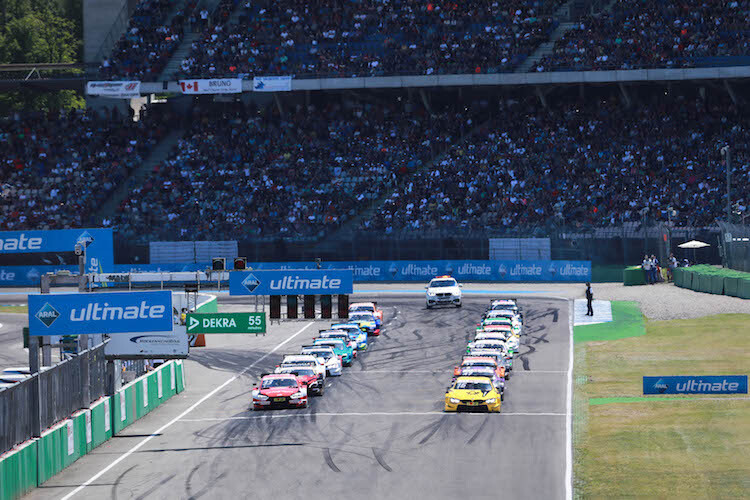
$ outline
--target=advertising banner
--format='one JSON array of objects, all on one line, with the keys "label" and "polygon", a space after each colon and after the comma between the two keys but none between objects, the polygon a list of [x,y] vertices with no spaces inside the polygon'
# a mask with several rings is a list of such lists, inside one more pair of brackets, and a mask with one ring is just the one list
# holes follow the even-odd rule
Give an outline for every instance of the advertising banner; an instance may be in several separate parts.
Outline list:
[{"label": "advertising banner", "polygon": [[353,292],[352,272],[348,270],[272,270],[267,271],[258,271],[234,272],[230,274],[230,295],[284,295],[305,294],[316,295],[349,294]]},{"label": "advertising banner", "polygon": [[199,79],[197,80],[180,80],[179,84],[183,94],[229,94],[242,92],[242,79]]},{"label": "advertising banner", "polygon": [[748,394],[748,380],[747,376],[728,375],[724,376],[643,376],[643,391],[644,395],[659,394]]},{"label": "advertising banner", "polygon": [[265,313],[256,312],[238,313],[189,313],[186,317],[187,332],[191,335],[198,334],[221,334],[252,333],[257,334],[266,333],[266,322]]},{"label": "advertising banner", "polygon": [[253,82],[253,92],[283,92],[292,90],[292,76],[266,76],[264,77],[254,77]]},{"label": "advertising banner", "polygon": [[91,81],[87,83],[87,94],[89,95],[102,97],[127,99],[135,97],[140,97],[140,81]]},{"label": "advertising banner", "polygon": [[[591,280],[591,261],[538,260],[534,261],[506,260],[435,260],[431,261],[322,261],[322,269],[352,270],[353,282],[424,282],[437,275],[449,274],[462,281],[525,282],[585,282]],[[210,262],[194,264],[115,265],[117,272],[194,271],[210,268]],[[255,270],[317,270],[317,265],[313,262],[248,262],[247,266]]]},{"label": "advertising banner", "polygon": [[74,253],[76,244],[80,243],[86,247],[86,271],[94,273],[111,271],[114,265],[113,240],[113,229],[91,229],[8,231],[0,232],[0,286],[38,285],[41,274],[63,270],[78,272],[78,257]]},{"label": "advertising banner", "polygon": [[33,336],[56,335],[73,335],[103,333],[160,332],[172,330],[172,291],[147,291],[143,292],[49,294],[28,296],[29,320],[29,334]]},{"label": "advertising banner", "polygon": [[112,335],[105,347],[105,356],[110,358],[123,359],[156,358],[163,359],[180,359],[188,357],[188,338],[185,326],[175,325],[173,330],[158,332],[151,332],[145,333],[141,332]]}]

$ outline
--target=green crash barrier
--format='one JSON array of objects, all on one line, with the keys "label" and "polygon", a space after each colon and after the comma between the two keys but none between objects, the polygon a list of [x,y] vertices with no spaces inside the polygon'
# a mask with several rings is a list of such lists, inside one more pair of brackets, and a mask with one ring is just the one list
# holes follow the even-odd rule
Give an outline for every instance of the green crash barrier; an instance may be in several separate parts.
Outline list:
[{"label": "green crash barrier", "polygon": [[725,277],[717,274],[711,276],[711,293],[720,295],[724,295],[724,285]]},{"label": "green crash barrier", "polygon": [[111,438],[113,434],[112,425],[112,397],[105,397],[93,404],[91,410],[91,418],[92,440],[90,450],[95,448],[102,444]]},{"label": "green crash barrier", "polygon": [[85,412],[78,412],[69,419],[57,424],[42,434],[38,441],[38,484],[40,485],[70,465],[86,453]]},{"label": "green crash barrier", "polygon": [[738,297],[745,299],[750,299],[750,279],[738,279]]},{"label": "green crash barrier", "polygon": [[37,486],[37,468],[38,440],[34,439],[18,448],[0,456],[0,500],[13,500],[19,498]]},{"label": "green crash barrier", "polygon": [[622,277],[624,286],[645,285],[646,283],[644,270],[639,266],[631,266],[623,270],[623,275]]}]

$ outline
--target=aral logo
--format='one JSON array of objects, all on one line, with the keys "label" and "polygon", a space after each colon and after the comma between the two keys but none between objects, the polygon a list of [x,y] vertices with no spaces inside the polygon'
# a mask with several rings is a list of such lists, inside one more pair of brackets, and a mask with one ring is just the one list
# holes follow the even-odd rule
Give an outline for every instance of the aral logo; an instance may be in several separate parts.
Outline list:
[{"label": "aral logo", "polygon": [[41,321],[46,327],[50,327],[54,322],[61,314],[53,307],[49,303],[45,303],[45,304],[34,316]]},{"label": "aral logo", "polygon": [[667,391],[669,387],[664,381],[663,379],[659,379],[654,385],[654,390],[655,388],[658,392],[663,393]]},{"label": "aral logo", "polygon": [[94,239],[87,230],[85,232],[78,236],[77,241],[77,243],[80,243],[87,247],[89,245],[94,241]]},{"label": "aral logo", "polygon": [[260,285],[260,281],[254,274],[250,274],[242,281],[242,285],[251,293]]}]

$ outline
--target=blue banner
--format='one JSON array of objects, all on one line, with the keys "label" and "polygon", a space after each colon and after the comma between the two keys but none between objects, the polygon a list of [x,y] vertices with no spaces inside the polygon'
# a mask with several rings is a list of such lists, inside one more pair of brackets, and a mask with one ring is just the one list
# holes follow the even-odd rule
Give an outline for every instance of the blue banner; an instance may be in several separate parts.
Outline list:
[{"label": "blue banner", "polygon": [[86,247],[86,271],[94,273],[101,272],[111,272],[114,266],[113,247],[113,229],[92,229],[10,231],[0,232],[0,286],[21,286],[38,285],[40,276],[45,273],[66,270],[77,273],[78,267],[73,253],[78,242]]},{"label": "blue banner", "polygon": [[172,331],[172,291],[147,291],[143,292],[50,294],[28,296],[29,320],[29,333],[34,336],[51,335],[71,335],[101,333],[159,332]]},{"label": "blue banner", "polygon": [[[435,260],[433,261],[331,261],[322,263],[322,269],[343,269],[352,271],[354,282],[385,282],[389,281],[402,282],[406,281],[425,282],[438,275],[450,274],[460,281],[527,282],[585,282],[591,280],[591,261],[554,261],[550,260],[530,261],[502,260]],[[211,267],[211,262],[199,264],[157,264],[135,265],[116,265],[114,272],[193,271],[204,270]],[[248,262],[248,267],[259,270],[315,270],[318,266],[313,262]]]},{"label": "blue banner", "polygon": [[277,295],[300,294],[320,295],[343,294],[349,294],[353,292],[353,284],[352,273],[347,270],[278,270],[270,271],[254,270],[243,272],[235,272],[230,274],[230,295]]},{"label": "blue banner", "polygon": [[726,375],[728,376],[667,376],[661,377],[643,376],[643,394],[649,394],[748,394],[748,376]]}]

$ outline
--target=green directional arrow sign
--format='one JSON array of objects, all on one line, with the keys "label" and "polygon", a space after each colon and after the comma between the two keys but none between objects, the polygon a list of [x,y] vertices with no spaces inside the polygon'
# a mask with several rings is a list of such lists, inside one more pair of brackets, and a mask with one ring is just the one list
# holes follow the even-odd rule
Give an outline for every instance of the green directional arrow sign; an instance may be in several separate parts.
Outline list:
[{"label": "green directional arrow sign", "polygon": [[186,317],[186,327],[188,335],[199,334],[225,334],[248,333],[259,334],[266,333],[266,320],[265,313],[253,312],[247,313],[189,313]]}]

